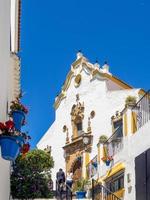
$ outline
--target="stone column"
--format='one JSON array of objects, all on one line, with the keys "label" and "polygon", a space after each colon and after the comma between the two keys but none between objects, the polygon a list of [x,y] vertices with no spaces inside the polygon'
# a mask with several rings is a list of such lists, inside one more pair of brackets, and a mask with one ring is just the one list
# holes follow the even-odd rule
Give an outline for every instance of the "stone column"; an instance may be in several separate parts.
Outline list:
[{"label": "stone column", "polygon": [[90,153],[86,151],[83,153],[83,159],[82,172],[82,176],[85,180],[87,178],[87,174],[86,167],[90,160]]}]

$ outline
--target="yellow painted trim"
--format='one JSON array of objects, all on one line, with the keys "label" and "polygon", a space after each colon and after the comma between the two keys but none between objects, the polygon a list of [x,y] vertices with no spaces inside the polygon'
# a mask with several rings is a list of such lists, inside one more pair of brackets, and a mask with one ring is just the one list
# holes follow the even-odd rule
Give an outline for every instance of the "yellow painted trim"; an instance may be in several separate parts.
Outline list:
[{"label": "yellow painted trim", "polygon": [[72,65],[74,68],[79,64],[80,64],[83,59],[83,57],[80,57],[79,59],[72,63]]},{"label": "yellow painted trim", "polygon": [[[124,82],[116,77],[108,74],[107,73],[103,73],[98,70],[99,69],[93,70],[92,64],[88,63],[89,62],[85,59],[87,58],[82,57],[81,58],[75,61],[72,65],[73,68],[76,68],[77,65],[81,63],[86,65],[91,72],[93,76],[97,75],[97,74],[104,78],[106,78],[114,82],[118,85],[124,89],[132,89],[133,87]],[[59,106],[61,102],[64,97],[64,95],[62,99],[62,93],[67,91],[66,90],[69,88],[71,81],[71,80],[74,75],[74,73],[71,69],[66,78],[66,80],[63,87],[62,88],[60,95],[58,96],[54,104],[54,108],[57,109]]]},{"label": "yellow painted trim", "polygon": [[90,155],[87,151],[85,154],[85,166],[87,166],[89,164],[90,160]]},{"label": "yellow painted trim", "polygon": [[125,189],[126,188],[123,188],[119,190],[114,193],[117,197],[121,198],[124,197]]},{"label": "yellow painted trim", "polygon": [[62,91],[55,101],[54,106],[54,107],[56,110],[59,106],[62,100],[66,97],[66,93],[63,91]]},{"label": "yellow painted trim", "polygon": [[106,73],[103,73],[96,69],[96,70],[93,71],[93,75],[94,77],[97,73],[98,74],[104,77],[105,78],[107,78],[114,82],[118,85],[122,87],[124,89],[132,89],[134,88],[123,81],[114,76],[111,75]]},{"label": "yellow painted trim", "polygon": [[124,117],[123,123],[124,131],[124,135],[127,136],[128,134],[128,129],[127,118],[127,114],[125,112]]},{"label": "yellow painted trim", "polygon": [[143,89],[140,89],[138,93],[140,95],[144,96],[146,93],[147,92]]},{"label": "yellow painted trim", "polygon": [[[85,175],[84,179],[85,177],[85,179],[89,177],[88,176],[86,168],[90,161],[90,154],[87,152],[85,152],[85,167],[84,165],[85,171],[84,177]],[[83,171],[84,171],[84,170],[83,169]]]},{"label": "yellow painted trim", "polygon": [[71,81],[71,79],[74,73],[71,71],[70,71],[67,76],[66,80],[63,87],[62,88],[63,91],[66,91],[70,85]]},{"label": "yellow painted trim", "polygon": [[108,170],[106,175],[103,179],[103,181],[112,176],[118,172],[125,169],[125,164],[123,163],[119,163],[119,164],[113,167],[112,169]]},{"label": "yellow painted trim", "polygon": [[100,145],[96,146],[98,147],[98,151],[97,160],[99,164],[100,162]]},{"label": "yellow painted trim", "polygon": [[108,74],[105,73],[104,75],[106,75],[104,76],[108,78],[120,86],[124,89],[130,89],[134,88],[123,81],[114,76],[112,76]]},{"label": "yellow painted trim", "polygon": [[131,133],[133,133],[134,134],[137,130],[137,114],[134,112],[132,112],[131,115]]}]

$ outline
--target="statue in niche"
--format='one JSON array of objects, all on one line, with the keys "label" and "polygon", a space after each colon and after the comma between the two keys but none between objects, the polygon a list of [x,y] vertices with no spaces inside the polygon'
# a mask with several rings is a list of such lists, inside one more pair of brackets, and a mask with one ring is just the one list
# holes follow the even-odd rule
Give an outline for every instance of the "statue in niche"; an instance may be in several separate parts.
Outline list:
[{"label": "statue in niche", "polygon": [[81,104],[79,101],[79,96],[77,93],[76,98],[77,103],[75,106],[75,103],[72,107],[71,114],[71,118],[73,133],[72,139],[73,137],[73,139],[81,135],[83,131],[83,127],[82,124],[84,117],[84,103]]}]

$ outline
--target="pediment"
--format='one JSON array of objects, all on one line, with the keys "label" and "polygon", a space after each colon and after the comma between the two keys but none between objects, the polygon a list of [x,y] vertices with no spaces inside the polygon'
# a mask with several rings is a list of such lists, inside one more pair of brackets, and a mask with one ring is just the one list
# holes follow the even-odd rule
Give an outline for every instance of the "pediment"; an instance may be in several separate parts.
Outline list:
[{"label": "pediment", "polygon": [[74,84],[76,88],[77,87],[80,85],[80,79],[81,79],[80,75],[83,71],[88,75],[90,76],[90,80],[93,81],[96,79],[100,80],[104,80],[108,79],[111,80],[122,87],[124,89],[129,89],[133,88],[119,79],[111,75],[111,74],[109,71],[99,67],[99,65],[90,63],[84,56],[82,56],[74,62],[72,63],[71,68],[68,74],[67,75],[64,85],[63,85],[60,93],[55,99],[54,107],[56,110],[59,106],[62,100],[66,97],[67,91],[71,84],[72,79],[74,78],[76,79],[74,79],[76,83]]}]

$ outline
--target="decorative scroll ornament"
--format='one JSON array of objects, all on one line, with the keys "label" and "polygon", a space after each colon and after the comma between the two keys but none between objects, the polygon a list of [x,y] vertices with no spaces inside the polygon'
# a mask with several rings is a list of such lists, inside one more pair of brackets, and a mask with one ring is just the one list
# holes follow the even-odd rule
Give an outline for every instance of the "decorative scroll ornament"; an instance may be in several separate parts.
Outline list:
[{"label": "decorative scroll ornament", "polygon": [[66,144],[70,143],[69,138],[69,134],[68,129],[66,125],[64,125],[63,128],[63,132],[66,133]]},{"label": "decorative scroll ornament", "polygon": [[79,98],[79,94],[76,95],[76,100],[77,104],[76,105],[74,104],[71,111],[71,120],[75,122],[77,120],[83,120],[84,116],[84,101],[82,104],[78,101],[81,100]]}]

